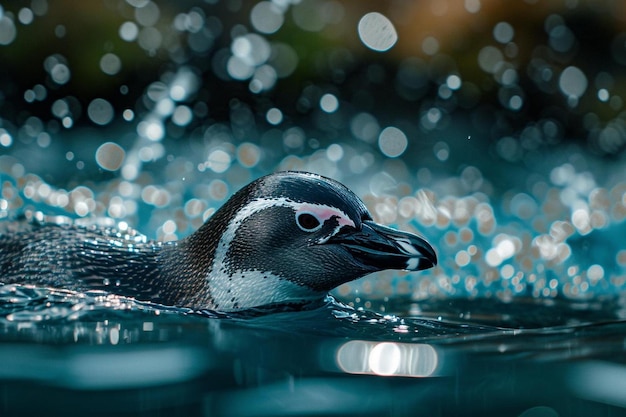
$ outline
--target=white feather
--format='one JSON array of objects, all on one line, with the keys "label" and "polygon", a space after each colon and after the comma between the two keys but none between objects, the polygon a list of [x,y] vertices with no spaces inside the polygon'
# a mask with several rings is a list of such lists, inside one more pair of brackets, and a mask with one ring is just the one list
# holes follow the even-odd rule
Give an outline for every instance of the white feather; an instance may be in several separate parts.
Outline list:
[{"label": "white feather", "polygon": [[354,226],[354,222],[342,211],[336,208],[318,204],[295,202],[286,198],[275,198],[265,199],[259,198],[242,207],[227,227],[218,244],[210,273],[207,277],[212,297],[219,309],[225,311],[251,307],[289,300],[304,300],[319,297],[319,293],[308,287],[273,274],[269,271],[251,271],[231,270],[226,258],[231,243],[235,237],[238,229],[244,220],[254,214],[271,207],[292,207],[295,213],[302,210],[316,212],[321,219],[325,220],[331,217],[336,217],[339,225],[332,233],[337,233],[342,225],[349,225]]}]

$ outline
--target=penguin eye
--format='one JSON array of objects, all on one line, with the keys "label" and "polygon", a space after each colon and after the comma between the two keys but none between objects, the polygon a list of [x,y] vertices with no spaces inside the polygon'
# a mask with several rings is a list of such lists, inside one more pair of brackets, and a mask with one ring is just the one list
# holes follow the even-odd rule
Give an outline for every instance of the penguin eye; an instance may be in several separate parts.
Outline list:
[{"label": "penguin eye", "polygon": [[320,221],[316,216],[312,214],[307,212],[306,212],[296,214],[296,223],[300,229],[306,232],[313,232],[320,229],[322,225]]}]

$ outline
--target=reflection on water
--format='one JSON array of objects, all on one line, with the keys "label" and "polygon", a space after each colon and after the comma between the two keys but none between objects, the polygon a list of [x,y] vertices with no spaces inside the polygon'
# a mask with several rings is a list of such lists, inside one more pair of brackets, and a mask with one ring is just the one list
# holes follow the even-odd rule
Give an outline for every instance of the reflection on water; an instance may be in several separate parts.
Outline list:
[{"label": "reflection on water", "polygon": [[150,238],[177,240],[199,227],[230,194],[255,177],[280,169],[305,169],[339,179],[363,197],[377,221],[424,234],[437,248],[440,265],[418,275],[383,273],[344,285],[333,294],[348,305],[329,299],[300,308],[267,308],[230,315],[161,306],[93,291],[84,293],[16,285],[0,287],[0,415],[219,415],[228,416],[335,415],[408,416],[505,415],[530,417],[624,415],[626,284],[626,181],[624,177],[626,28],[619,1],[518,2],[447,1],[341,2],[334,1],[168,2],[129,0],[0,2],[0,220],[28,211],[93,221],[94,216],[110,218],[107,224],[123,232],[138,228]]},{"label": "reflection on water", "polygon": [[342,345],[338,350],[336,359],[338,365],[342,371],[352,374],[366,374],[388,376],[426,377],[433,376],[439,365],[437,350],[433,346],[426,344],[406,344],[391,342],[373,342],[352,340]]},{"label": "reflection on water", "polygon": [[[559,317],[552,327],[532,327],[533,320],[524,317],[531,309],[510,307],[507,318],[502,315],[500,306],[487,299],[471,308],[474,318],[464,320],[455,312],[467,310],[468,306],[431,306],[449,319],[401,317],[353,309],[330,299],[296,310],[250,311],[229,316],[160,306],[97,293],[88,294],[8,285],[2,289],[0,329],[3,357],[10,358],[0,369],[0,386],[7,395],[2,408],[12,414],[45,413],[66,415],[63,404],[71,404],[76,415],[84,414],[96,404],[104,404],[95,415],[125,414],[256,416],[297,415],[381,415],[410,416],[419,411],[434,415],[542,415],[549,409],[560,415],[584,416],[599,413],[623,413],[625,407],[618,382],[621,378],[626,321],[614,319],[615,311],[599,308],[592,322],[571,325],[579,312],[576,305],[558,304],[544,307],[543,313]],[[40,402],[25,402],[34,388],[41,392]],[[581,403],[580,410],[569,409],[570,402]],[[528,329],[506,326],[526,322]]]}]

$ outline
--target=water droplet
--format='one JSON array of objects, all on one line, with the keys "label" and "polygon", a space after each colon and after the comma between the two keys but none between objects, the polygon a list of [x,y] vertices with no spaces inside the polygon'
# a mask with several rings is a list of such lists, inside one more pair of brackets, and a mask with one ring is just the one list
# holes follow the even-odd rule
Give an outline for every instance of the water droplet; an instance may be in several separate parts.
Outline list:
[{"label": "water droplet", "polygon": [[398,128],[391,126],[386,128],[380,133],[378,141],[379,147],[382,153],[386,156],[392,158],[398,157],[404,153],[408,145],[408,140],[405,134]]},{"label": "water droplet", "polygon": [[120,71],[121,67],[121,62],[120,58],[116,55],[112,53],[107,53],[101,58],[100,63],[100,69],[106,74],[111,75],[115,75]]},{"label": "water droplet", "polygon": [[112,142],[106,142],[99,147],[96,152],[95,157],[96,161],[101,168],[110,171],[114,171],[118,170],[121,166],[123,162],[125,157],[125,153],[124,149],[117,144]]},{"label": "water droplet", "polygon": [[101,125],[105,125],[109,123],[113,120],[114,114],[114,110],[112,105],[108,101],[101,98],[97,98],[90,102],[87,111],[89,118],[96,124]]},{"label": "water droplet", "polygon": [[398,39],[397,33],[391,21],[383,15],[377,12],[370,12],[362,17],[358,24],[358,33],[361,40],[367,47],[375,51],[382,52],[389,50],[390,48],[394,46]]},{"label": "water droplet", "polygon": [[563,94],[570,98],[579,99],[583,94],[587,87],[587,79],[582,70],[574,66],[566,67],[561,74],[559,80],[559,86]]},{"label": "water droplet", "polygon": [[283,115],[280,109],[276,108],[272,108],[267,111],[266,115],[266,119],[269,123],[273,125],[277,125],[281,123],[283,119]]},{"label": "water droplet", "polygon": [[137,38],[139,31],[137,26],[134,22],[128,21],[120,26],[119,30],[119,34],[120,38],[128,42],[132,42]]},{"label": "water droplet", "polygon": [[284,20],[283,12],[276,3],[268,1],[262,1],[255,5],[252,10],[250,16],[252,26],[259,32],[266,34],[272,34],[279,30],[283,24]]},{"label": "water droplet", "polygon": [[11,44],[14,40],[17,34],[16,28],[14,24],[12,19],[4,15],[0,17],[0,45],[7,45]]},{"label": "water droplet", "polygon": [[506,44],[512,41],[515,33],[513,27],[509,23],[505,22],[500,22],[494,27],[493,34],[495,40],[502,44]]},{"label": "water droplet", "polygon": [[339,102],[336,96],[332,94],[327,93],[322,96],[320,100],[320,106],[323,111],[327,113],[331,113],[336,112],[339,106]]}]

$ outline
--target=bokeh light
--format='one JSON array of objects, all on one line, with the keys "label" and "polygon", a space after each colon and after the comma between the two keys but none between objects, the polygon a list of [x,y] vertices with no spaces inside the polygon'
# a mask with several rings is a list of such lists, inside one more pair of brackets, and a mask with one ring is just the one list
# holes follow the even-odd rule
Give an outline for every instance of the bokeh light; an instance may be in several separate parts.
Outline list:
[{"label": "bokeh light", "polygon": [[369,48],[375,51],[382,52],[389,50],[397,42],[398,36],[392,22],[385,16],[377,12],[370,12],[361,18],[358,25],[358,31],[361,41]]},{"label": "bokeh light", "polygon": [[[65,2],[34,1],[29,4],[3,4],[0,13],[0,150],[0,218],[23,208],[47,209],[46,205],[74,217],[109,216],[165,240],[183,237],[195,230],[233,192],[254,178],[279,169],[308,170],[335,177],[362,196],[376,220],[425,235],[437,249],[442,264],[419,274],[384,274],[347,284],[338,291],[355,304],[397,295],[420,301],[432,297],[494,296],[506,300],[516,296],[580,298],[623,291],[626,265],[618,238],[626,216],[626,191],[620,163],[626,144],[623,68],[626,63],[626,27],[609,2],[521,3],[503,5],[473,0],[454,2],[392,2],[378,5],[375,11],[368,4],[325,1],[194,2],[168,5],[148,0],[127,0],[113,7],[96,2],[68,9]],[[379,372],[396,365],[381,362]],[[396,355],[392,346],[378,348]]]}]

